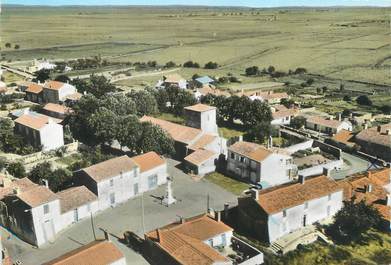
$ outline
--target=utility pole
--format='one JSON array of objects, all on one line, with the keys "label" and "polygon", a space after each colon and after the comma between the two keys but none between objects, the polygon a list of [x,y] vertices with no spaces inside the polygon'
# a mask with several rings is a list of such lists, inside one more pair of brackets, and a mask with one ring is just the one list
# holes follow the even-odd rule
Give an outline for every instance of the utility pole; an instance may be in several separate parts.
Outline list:
[{"label": "utility pole", "polygon": [[94,224],[92,212],[90,212],[90,217],[92,230],[94,238],[95,242],[97,238],[96,237]]},{"label": "utility pole", "polygon": [[143,236],[145,233],[145,226],[144,211],[144,203],[143,194],[142,192],[141,199],[141,207],[142,212],[141,214],[142,218],[142,222]]}]

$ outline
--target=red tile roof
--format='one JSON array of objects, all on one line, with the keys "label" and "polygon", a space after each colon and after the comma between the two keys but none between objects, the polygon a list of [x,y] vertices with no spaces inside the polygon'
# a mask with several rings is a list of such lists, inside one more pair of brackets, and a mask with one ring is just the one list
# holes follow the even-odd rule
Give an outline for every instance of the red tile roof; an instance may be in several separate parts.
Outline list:
[{"label": "red tile roof", "polygon": [[229,147],[229,150],[233,152],[247,157],[255,161],[261,162],[271,154],[273,153],[273,152],[258,144],[244,141],[239,141]]},{"label": "red tile roof", "polygon": [[27,204],[32,208],[36,207],[41,205],[58,199],[58,196],[49,189],[44,186],[36,186],[32,188],[18,194],[15,195],[21,200]]},{"label": "red tile roof", "polygon": [[15,122],[16,123],[23,125],[36,130],[39,130],[49,123],[49,119],[56,123],[60,123],[62,121],[61,120],[53,118],[50,117],[45,115],[39,114],[33,114],[35,115],[29,114],[23,114],[23,115],[16,119]]},{"label": "red tile roof", "polygon": [[281,211],[285,209],[300,205],[307,201],[319,198],[336,192],[343,189],[331,178],[323,175],[305,179],[303,184],[298,182],[290,183],[259,191],[259,198],[258,202],[267,214],[273,214]]},{"label": "red tile roof", "polygon": [[44,110],[57,113],[64,114],[70,113],[72,110],[72,109],[63,105],[51,103],[47,103],[43,108]]},{"label": "red tile roof", "polygon": [[196,150],[184,158],[184,160],[194,165],[200,165],[206,161],[210,159],[211,159],[217,155],[216,153],[208,150],[202,149],[198,149]]},{"label": "red tile roof", "polygon": [[132,160],[139,166],[141,174],[142,173],[162,165],[166,163],[164,159],[156,153],[154,152],[149,152],[138,156],[132,157],[131,160]]},{"label": "red tile roof", "polygon": [[314,124],[322,125],[323,126],[333,128],[338,128],[342,123],[341,121],[335,120],[326,119],[322,117],[318,116],[314,116],[307,119],[307,122]]},{"label": "red tile roof", "polygon": [[91,166],[83,169],[82,170],[97,182],[103,181],[103,180],[120,175],[120,174],[132,171],[137,166],[134,161],[130,158],[125,155],[124,156],[113,158]]},{"label": "red tile roof", "polygon": [[56,193],[60,200],[61,212],[65,213],[69,211],[97,200],[97,196],[88,189],[87,187],[83,186],[79,186],[77,187],[72,187],[62,191]]},{"label": "red tile roof", "polygon": [[154,230],[146,234],[145,237],[155,242],[170,255],[181,264],[186,265],[211,265],[217,262],[226,262],[229,260],[203,242],[220,234],[232,231],[233,229],[221,222],[217,222],[208,216],[202,215],[187,220],[183,223],[174,223],[156,230]]},{"label": "red tile roof", "polygon": [[188,106],[183,109],[196,112],[203,112],[211,110],[215,110],[217,108],[212,106],[211,106],[199,103],[199,104],[194,105],[192,106]]},{"label": "red tile roof", "polygon": [[48,81],[44,86],[46,89],[57,90],[61,89],[65,84],[63,82],[55,81]]},{"label": "red tile roof", "polygon": [[31,93],[38,94],[42,92],[43,88],[41,85],[34,83],[32,83],[28,85],[26,90],[24,91]]},{"label": "red tile roof", "polygon": [[391,135],[387,134],[387,130],[391,131],[391,123],[383,125],[380,128],[380,132],[379,132],[377,127],[373,127],[362,131],[356,135],[356,139],[359,140],[374,143],[385,146],[389,147],[391,153]]},{"label": "red tile roof", "polygon": [[44,265],[106,265],[114,263],[124,258],[124,256],[121,252],[112,242],[108,241],[95,241],[88,244],[67,253],[53,260],[43,264]]}]

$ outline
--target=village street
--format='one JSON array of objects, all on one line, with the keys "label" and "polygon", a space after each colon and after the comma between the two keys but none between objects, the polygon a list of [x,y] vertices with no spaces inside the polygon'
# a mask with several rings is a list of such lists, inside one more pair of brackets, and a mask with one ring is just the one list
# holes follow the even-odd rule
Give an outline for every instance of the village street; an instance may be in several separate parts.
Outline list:
[{"label": "village street", "polygon": [[[174,178],[173,184],[174,194],[178,201],[175,205],[168,207],[161,205],[158,197],[164,196],[166,186],[162,186],[155,190],[145,193],[143,197],[145,213],[145,232],[152,230],[177,220],[181,217],[190,217],[207,211],[207,199],[208,193],[210,198],[210,207],[219,210],[223,209],[224,202],[234,206],[237,202],[236,196],[215,185],[204,180],[196,181],[192,180],[190,176],[184,173],[174,166],[178,163],[170,159],[168,162],[168,171],[170,176]],[[88,218],[73,225],[68,229],[58,235],[56,241],[40,249],[33,247],[2,229],[2,235],[4,239],[4,244],[14,261],[21,261],[23,265],[36,265],[50,260],[66,252],[88,243],[94,240],[91,220]],[[120,249],[125,254],[128,264],[148,264],[143,257],[124,245],[117,240],[122,237],[125,230],[136,232],[139,236],[143,236],[141,197],[140,196],[114,208],[109,209],[94,216],[93,221],[97,239],[103,239],[103,233],[99,228],[105,229],[112,235],[111,239]]]}]

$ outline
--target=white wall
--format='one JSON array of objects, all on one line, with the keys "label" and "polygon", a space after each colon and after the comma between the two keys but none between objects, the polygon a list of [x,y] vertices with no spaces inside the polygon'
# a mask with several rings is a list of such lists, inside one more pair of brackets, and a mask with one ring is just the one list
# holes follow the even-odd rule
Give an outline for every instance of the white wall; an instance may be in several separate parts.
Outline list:
[{"label": "white wall", "polygon": [[291,181],[291,179],[288,174],[286,170],[293,169],[293,162],[287,165],[287,159],[292,161],[292,157],[273,153],[261,162],[260,169],[260,181],[265,181],[272,186],[282,184]]},{"label": "white wall", "polygon": [[40,138],[41,144],[43,147],[43,151],[53,150],[58,148],[64,145],[63,126],[59,124],[57,124],[53,122],[50,122],[42,128],[40,130]]},{"label": "white wall", "polygon": [[285,117],[279,118],[276,119],[273,119],[271,122],[272,125],[289,125],[291,121],[291,117],[289,116]]},{"label": "white wall", "polygon": [[[81,206],[80,205],[77,209],[78,213],[78,219],[77,221],[81,220],[85,218],[89,218],[91,213],[94,214],[99,211],[99,207],[98,200],[95,201]],[[61,219],[62,227],[65,228],[75,222],[74,215],[75,217],[74,209],[71,210],[61,215]]]},{"label": "white wall", "polygon": [[208,246],[212,246],[211,245],[209,241],[209,240],[213,240],[213,246],[218,246],[222,245],[222,235],[225,234],[226,240],[226,244],[223,246],[230,246],[231,244],[231,239],[233,235],[233,232],[231,231],[227,231],[229,232],[222,233],[215,236],[204,241],[204,243],[208,245]]},{"label": "white wall", "polygon": [[122,258],[116,261],[109,264],[107,265],[127,265],[125,257]]},{"label": "white wall", "polygon": [[201,112],[201,127],[200,129],[205,133],[217,134],[218,132],[218,130],[216,120],[216,109],[212,109],[207,111]]},{"label": "white wall", "polygon": [[[324,196],[320,198],[308,201],[308,206],[307,210],[304,203],[297,206],[286,209],[286,217],[283,217],[283,213],[282,211],[269,216],[268,219],[268,225],[269,237],[270,243],[285,235],[293,231],[303,228],[303,216],[306,215],[307,216],[306,221],[307,225],[309,225],[326,218],[331,217],[342,208],[343,192],[341,191],[337,191],[332,194],[330,201],[328,195]],[[327,215],[328,206],[330,206],[330,215]]]},{"label": "white wall", "polygon": [[64,84],[64,85],[59,91],[59,99],[60,101],[64,101],[66,96],[76,93],[77,91],[75,87],[69,84]]},{"label": "white wall", "polygon": [[[49,212],[46,214],[44,214],[44,204],[37,207],[31,209],[31,212],[33,220],[33,224],[36,237],[36,243],[38,247],[50,241],[54,240],[54,236],[62,229],[62,223],[60,219],[60,204],[59,200],[55,200],[48,203],[49,207]],[[52,231],[48,231],[49,228]],[[53,237],[50,236],[51,233]]]},{"label": "white wall", "polygon": [[[111,206],[115,206],[116,204],[124,202],[133,196],[134,196],[133,191],[133,184],[138,182],[138,175],[139,169],[138,167],[133,170],[129,172],[125,172],[121,175],[106,179],[102,181],[97,184],[98,188],[99,209],[103,210]],[[115,193],[115,201],[114,205],[111,205],[110,198],[110,194]],[[110,180],[113,179],[113,186],[110,186]]]},{"label": "white wall", "polygon": [[338,160],[334,160],[327,163],[303,169],[298,171],[299,176],[300,175],[302,175],[305,177],[319,175],[323,174],[323,169],[326,168],[330,170],[335,169],[339,169],[343,166],[343,162],[344,163],[342,159]]},{"label": "white wall", "polygon": [[[140,174],[138,178],[139,188],[139,193],[145,192],[149,190],[148,183],[148,177],[153,175],[157,175],[158,182],[157,185],[162,185],[166,183],[168,175],[167,170],[167,165],[166,163],[150,170],[144,172]],[[133,185],[132,188],[133,190]]]},{"label": "white wall", "polygon": [[292,154],[300,150],[305,150],[311,148],[312,148],[314,140],[309,140],[304,142],[289,146],[289,147],[283,149],[285,150]]},{"label": "white wall", "polygon": [[216,168],[215,161],[218,157],[218,155],[217,155],[213,157],[204,162],[200,165],[198,167],[198,175],[202,176],[209,173],[214,172]]}]

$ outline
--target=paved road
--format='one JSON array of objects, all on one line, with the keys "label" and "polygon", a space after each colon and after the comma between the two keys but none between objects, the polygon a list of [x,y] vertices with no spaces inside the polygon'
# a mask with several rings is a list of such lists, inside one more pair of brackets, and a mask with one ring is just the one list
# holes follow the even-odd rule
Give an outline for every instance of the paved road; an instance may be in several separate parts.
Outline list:
[{"label": "paved road", "polygon": [[335,179],[340,179],[353,174],[361,172],[366,171],[370,165],[370,162],[359,157],[343,152],[342,157],[345,161],[346,166],[340,170],[336,172],[332,172],[332,177]]},{"label": "paved road", "polygon": [[[178,203],[168,208],[161,205],[159,200],[153,197],[165,195],[165,187],[163,186],[153,191],[144,194],[145,216],[145,226],[147,232],[177,220],[179,216],[189,217],[206,211],[207,195],[210,194],[210,207],[217,209],[222,209],[224,203],[237,204],[236,196],[215,185],[204,180],[196,182],[175,167],[176,161],[169,160],[169,174],[174,177],[173,185],[174,195],[178,199]],[[8,233],[2,230],[4,245],[13,259],[22,261],[22,264],[33,265],[40,264],[89,242],[93,240],[91,223],[88,218],[72,226],[59,235],[55,242],[46,246],[41,249],[36,249],[11,235],[10,239],[7,240]],[[97,228],[101,227],[113,234],[112,241],[120,248],[127,258],[128,264],[137,265],[148,264],[143,257],[119,242],[116,237],[122,237],[124,231],[129,230],[133,231],[142,236],[144,232],[142,228],[141,207],[141,197],[137,197],[117,207],[105,211],[95,216],[94,221],[98,238],[103,238],[103,233]]]}]

